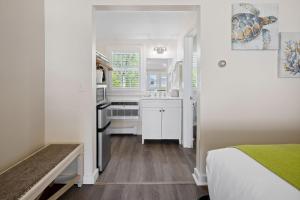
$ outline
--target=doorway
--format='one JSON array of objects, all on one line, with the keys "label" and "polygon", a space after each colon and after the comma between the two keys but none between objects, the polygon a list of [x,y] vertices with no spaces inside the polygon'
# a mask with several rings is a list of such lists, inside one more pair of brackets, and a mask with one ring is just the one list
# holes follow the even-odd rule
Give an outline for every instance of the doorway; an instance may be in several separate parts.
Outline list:
[{"label": "doorway", "polygon": [[[185,102],[187,95],[184,91],[188,88],[183,86],[188,76],[185,77],[185,73],[189,72],[190,82],[190,92],[188,93],[190,110],[184,110],[187,108],[183,102],[183,112],[191,116],[188,118],[191,123],[189,134],[192,137],[189,145],[183,146],[189,148],[193,147],[193,135],[195,135],[193,131],[195,117],[196,103],[196,96],[193,92],[193,86],[197,86],[198,81],[197,77],[198,69],[198,65],[193,63],[193,55],[199,53],[195,47],[198,32],[195,30],[193,36],[188,29],[179,36],[183,39],[176,41],[176,47],[181,47],[173,51],[171,41],[176,36],[172,35],[165,41],[161,38],[156,38],[152,35],[159,34],[166,34],[166,32],[151,34],[147,33],[144,38],[143,32],[139,32],[140,39],[133,38],[123,41],[114,33],[109,34],[105,33],[104,36],[113,36],[113,42],[109,43],[107,38],[102,38],[102,41],[96,40],[94,46],[107,54],[108,58],[112,59],[113,53],[121,55],[128,54],[138,54],[140,69],[134,72],[138,74],[140,81],[136,88],[131,88],[127,90],[123,88],[114,88],[117,84],[108,86],[109,90],[108,93],[110,100],[118,99],[120,101],[130,101],[137,96],[139,96],[148,91],[167,91],[172,84],[173,76],[169,76],[170,71],[175,71],[180,68],[182,74],[178,76],[180,78],[175,81],[177,89],[181,92]],[[150,143],[143,146],[140,141],[138,133],[138,136],[130,135],[117,135],[113,136],[112,152],[113,161],[108,164],[109,169],[101,175],[96,184],[193,184],[192,171],[196,164],[195,160],[191,161],[191,154],[187,153],[188,150],[182,148],[172,142]],[[107,14],[107,17],[102,17],[102,19],[114,19],[109,17],[107,13],[119,15],[118,20],[123,21],[120,13],[130,15],[131,12],[137,12],[140,14],[144,12],[160,15],[165,12],[167,13],[176,12],[194,12],[199,10],[199,6],[97,6],[94,12],[102,12]],[[168,55],[161,56],[157,54],[153,57],[154,48],[165,48]],[[114,72],[107,73],[107,81],[113,81],[112,79],[118,77]],[[122,87],[127,87],[125,72],[120,71],[122,78]],[[131,121],[129,122],[120,122],[119,125],[127,125],[135,122]],[[124,29],[125,34],[130,33],[130,25]],[[180,169],[173,166],[176,163],[184,167]],[[162,67],[173,65],[175,70]],[[187,70],[185,66],[189,65],[194,66]],[[107,45],[100,46],[97,45],[102,42]],[[144,39],[152,43],[143,43]],[[180,173],[187,174],[180,177]],[[188,39],[189,45],[185,45]],[[171,56],[176,53],[176,57]],[[185,114],[183,114],[183,119],[185,119]],[[195,77],[195,71],[197,72]]]}]

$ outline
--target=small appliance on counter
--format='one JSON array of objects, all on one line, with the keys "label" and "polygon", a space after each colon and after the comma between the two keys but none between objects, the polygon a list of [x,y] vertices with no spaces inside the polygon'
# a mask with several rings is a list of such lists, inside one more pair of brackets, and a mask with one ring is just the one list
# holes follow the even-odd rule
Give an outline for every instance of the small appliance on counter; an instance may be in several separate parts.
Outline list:
[{"label": "small appliance on counter", "polygon": [[97,106],[101,104],[106,103],[106,90],[107,86],[105,85],[97,85],[96,90],[96,102]]},{"label": "small appliance on counter", "polygon": [[102,69],[100,68],[96,70],[96,83],[98,84],[102,84],[103,82],[103,78],[105,74],[103,67]]},{"label": "small appliance on counter", "polygon": [[179,97],[179,90],[177,89],[171,89],[169,93],[170,96],[173,97]]}]

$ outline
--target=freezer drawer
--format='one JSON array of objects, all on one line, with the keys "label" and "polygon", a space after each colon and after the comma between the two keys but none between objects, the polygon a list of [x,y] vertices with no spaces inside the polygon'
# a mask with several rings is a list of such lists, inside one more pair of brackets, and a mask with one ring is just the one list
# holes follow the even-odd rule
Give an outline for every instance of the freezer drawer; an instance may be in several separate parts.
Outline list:
[{"label": "freezer drawer", "polygon": [[109,123],[102,132],[98,132],[97,135],[97,166],[99,170],[99,172],[102,172],[104,170],[108,163],[110,159],[111,155],[111,138],[109,131],[108,133],[108,128],[110,124],[111,123]]},{"label": "freezer drawer", "polygon": [[104,128],[105,124],[106,126],[110,120],[108,117],[108,113],[110,110],[109,111],[110,103],[105,103],[107,104],[99,105],[97,107],[97,128],[100,129]]}]

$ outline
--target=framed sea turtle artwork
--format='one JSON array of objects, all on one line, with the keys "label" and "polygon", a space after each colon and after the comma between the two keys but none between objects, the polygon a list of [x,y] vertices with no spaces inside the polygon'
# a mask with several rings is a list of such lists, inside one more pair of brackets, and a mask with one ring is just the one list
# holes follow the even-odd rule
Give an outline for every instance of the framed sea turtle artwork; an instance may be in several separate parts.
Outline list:
[{"label": "framed sea turtle artwork", "polygon": [[278,52],[279,52],[279,77],[286,78],[300,78],[300,31],[299,33],[295,32],[295,33],[291,32],[289,33],[281,33],[280,38],[280,48]]},{"label": "framed sea turtle artwork", "polygon": [[232,50],[277,50],[279,47],[278,16],[278,4],[271,3],[265,4],[236,3],[232,5]]}]

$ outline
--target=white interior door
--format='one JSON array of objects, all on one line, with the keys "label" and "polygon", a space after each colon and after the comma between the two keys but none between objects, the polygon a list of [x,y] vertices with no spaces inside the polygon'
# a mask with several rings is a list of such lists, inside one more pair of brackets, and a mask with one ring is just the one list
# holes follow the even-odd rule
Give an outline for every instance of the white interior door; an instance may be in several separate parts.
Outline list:
[{"label": "white interior door", "polygon": [[184,39],[184,52],[183,73],[183,147],[186,148],[193,148],[193,103],[194,103],[192,83],[192,76],[193,54],[193,45],[194,37],[192,36],[186,36]]}]

